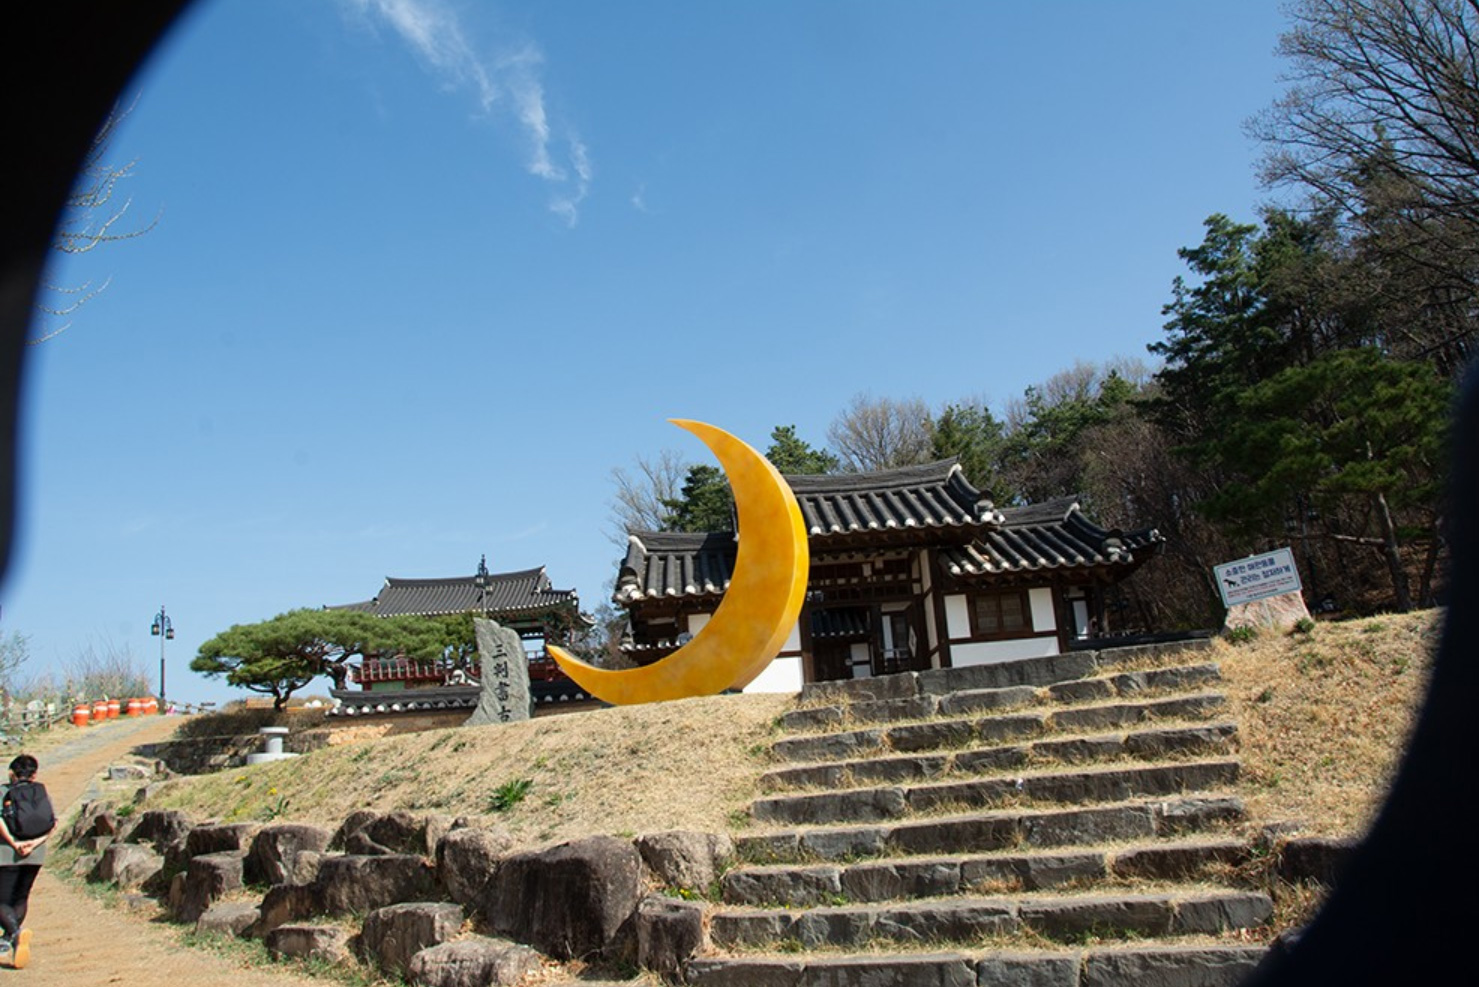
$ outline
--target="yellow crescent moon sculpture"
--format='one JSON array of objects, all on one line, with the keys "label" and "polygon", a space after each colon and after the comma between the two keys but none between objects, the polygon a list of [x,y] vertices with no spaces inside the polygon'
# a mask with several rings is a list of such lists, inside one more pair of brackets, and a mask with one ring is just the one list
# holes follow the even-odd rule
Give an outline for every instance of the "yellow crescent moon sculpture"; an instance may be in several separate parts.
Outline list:
[{"label": "yellow crescent moon sculpture", "polygon": [[728,477],[739,514],[739,545],[730,584],[716,612],[691,640],[672,654],[645,667],[621,670],[601,669],[578,660],[562,648],[550,645],[547,650],[570,677],[590,694],[611,704],[626,705],[714,694],[748,685],[778,653],[798,620],[808,579],[809,553],[804,524],[796,497],[776,468],[753,448],[721,429],[696,421],[672,419],[672,423],[697,435],[716,456]]}]

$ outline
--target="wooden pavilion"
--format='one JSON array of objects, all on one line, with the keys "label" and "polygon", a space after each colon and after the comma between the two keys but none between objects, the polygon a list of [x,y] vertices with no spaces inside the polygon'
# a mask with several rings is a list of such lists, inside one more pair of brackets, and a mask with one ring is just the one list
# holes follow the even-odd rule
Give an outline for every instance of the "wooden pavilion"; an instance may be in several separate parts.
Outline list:
[{"label": "wooden pavilion", "polygon": [[[998,509],[969,483],[956,459],[869,473],[787,476],[801,508],[812,555],[808,592],[798,625],[777,659],[749,689],[788,692],[807,682],[984,663],[1061,653],[1108,632],[1104,592],[1152,557],[1164,539],[1153,528],[1129,532],[1101,527],[1087,518],[1071,496],[1024,507]],[[733,532],[696,533],[633,532],[617,580],[614,599],[629,614],[628,655],[642,664],[665,656],[700,629],[717,607],[732,572],[737,544]]]},{"label": "wooden pavilion", "polygon": [[[333,607],[385,616],[448,616],[466,614],[486,617],[517,632],[525,643],[531,690],[537,708],[573,703],[587,703],[592,699],[561,671],[545,649],[545,643],[567,643],[572,631],[586,622],[574,589],[556,589],[543,567],[503,573],[489,573],[484,556],[473,575],[414,579],[387,577],[378,593],[370,600]],[[371,656],[349,667],[347,679],[359,687],[351,690],[344,681],[331,691],[339,715],[467,708],[469,712],[477,705],[480,688],[477,658],[459,665],[447,660],[419,660],[400,655]]]}]

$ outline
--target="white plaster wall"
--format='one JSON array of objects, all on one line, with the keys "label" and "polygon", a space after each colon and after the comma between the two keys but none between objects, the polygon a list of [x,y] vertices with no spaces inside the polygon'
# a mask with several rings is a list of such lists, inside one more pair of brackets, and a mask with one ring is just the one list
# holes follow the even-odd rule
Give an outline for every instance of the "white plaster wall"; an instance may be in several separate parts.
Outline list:
[{"label": "white plaster wall", "polygon": [[742,691],[746,693],[798,693],[803,685],[803,671],[801,657],[777,657],[748,685]]},{"label": "white plaster wall", "polygon": [[1056,621],[1051,588],[1043,587],[1029,589],[1029,601],[1034,631],[1039,633],[1056,630]]},{"label": "white plaster wall", "polygon": [[708,623],[712,615],[707,613],[695,613],[686,616],[686,630],[691,634],[696,635],[700,629]]},{"label": "white plaster wall", "polygon": [[871,678],[871,657],[870,646],[866,643],[853,643],[850,648],[850,655],[853,678]]},{"label": "white plaster wall", "polygon": [[798,654],[802,651],[800,632],[800,626],[799,621],[792,629],[781,649],[782,652],[792,652]]},{"label": "white plaster wall", "polygon": [[971,629],[967,597],[963,595],[951,595],[944,598],[948,639],[952,640],[971,637]]},{"label": "white plaster wall", "polygon": [[960,667],[1026,658],[1055,655],[1059,653],[1057,636],[1038,637],[986,642],[957,643],[952,645],[951,656],[953,666]]}]

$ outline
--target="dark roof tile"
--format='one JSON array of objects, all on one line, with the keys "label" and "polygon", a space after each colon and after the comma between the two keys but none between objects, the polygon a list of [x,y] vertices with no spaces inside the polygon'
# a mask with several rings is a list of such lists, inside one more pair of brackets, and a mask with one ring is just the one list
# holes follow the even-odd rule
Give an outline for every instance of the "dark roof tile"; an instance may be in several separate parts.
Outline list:
[{"label": "dark roof tile", "polygon": [[[998,511],[966,480],[955,459],[920,466],[866,473],[787,477],[801,506],[813,553],[826,551],[832,535],[911,528],[966,534],[969,540],[960,545],[947,538],[938,543],[945,567],[955,575],[966,577],[1060,569],[1135,566],[1148,559],[1163,539],[1152,529],[1128,533],[1102,528],[1082,516],[1077,499],[1071,496]],[[626,606],[643,600],[719,597],[731,580],[737,545],[734,533],[639,532],[631,535],[613,599]]]},{"label": "dark roof tile", "polygon": [[475,582],[475,576],[410,579],[387,577],[379,594],[371,601],[344,605],[335,608],[360,610],[383,616],[409,615],[430,616],[484,611],[491,617],[513,617],[566,606],[578,608],[578,597],[574,590],[554,590],[543,566],[522,571],[490,574],[486,578],[486,587],[481,593]]},{"label": "dark roof tile", "polygon": [[991,504],[967,481],[956,458],[931,463],[875,472],[810,475],[791,475],[786,478],[798,500],[809,536],[825,536],[879,530],[950,528],[979,525],[991,518]]}]

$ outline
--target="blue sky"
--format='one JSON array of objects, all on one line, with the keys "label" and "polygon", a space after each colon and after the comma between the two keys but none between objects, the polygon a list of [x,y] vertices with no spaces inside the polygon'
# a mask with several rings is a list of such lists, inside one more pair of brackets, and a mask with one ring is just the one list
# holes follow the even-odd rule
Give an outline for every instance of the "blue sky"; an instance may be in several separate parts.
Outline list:
[{"label": "blue sky", "polygon": [[171,698],[222,701],[242,694],[187,671],[197,646],[218,631],[292,608],[367,599],[385,578],[470,574],[484,552],[495,572],[541,565],[592,605],[604,595],[620,552],[608,538],[612,470],[671,447],[700,462],[707,452],[666,418],[708,420],[763,448],[774,425],[792,424],[815,445],[855,393],[941,403],[979,395],[997,407],[1074,361],[1146,355],[1180,260],[1212,211],[1249,219],[1264,199],[1244,122],[1279,94],[1276,37],[1286,26],[1274,0],[1022,4],[947,2],[544,3],[423,0],[215,0],[194,8],[140,78],[112,160],[136,160],[129,215],[153,230],[55,269],[57,285],[112,280],[60,336],[28,351],[18,547],[0,597],[0,631],[30,635],[33,672],[68,662],[83,647],[128,649],[156,677],[159,655],[149,619],[164,604],[178,633],[166,650]]}]

